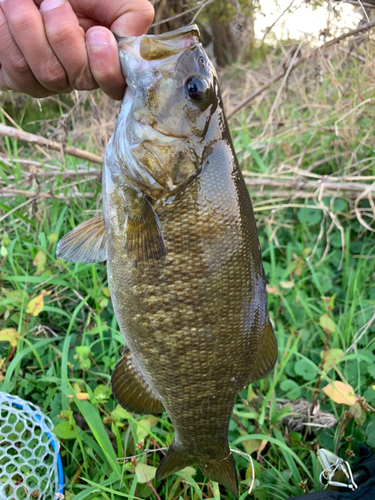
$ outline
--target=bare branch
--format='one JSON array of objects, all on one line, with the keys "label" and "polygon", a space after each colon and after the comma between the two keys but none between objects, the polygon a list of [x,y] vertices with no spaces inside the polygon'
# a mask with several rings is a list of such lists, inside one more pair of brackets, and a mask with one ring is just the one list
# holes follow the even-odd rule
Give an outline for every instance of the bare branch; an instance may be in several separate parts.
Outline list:
[{"label": "bare branch", "polygon": [[103,164],[103,158],[92,153],[70,146],[65,146],[58,142],[49,140],[49,139],[11,127],[0,124],[0,135],[9,137],[54,150],[72,156],[96,163]]},{"label": "bare branch", "polygon": [[256,90],[245,99],[238,104],[238,105],[228,112],[227,117],[230,118],[241,109],[261,94],[274,83],[283,78],[286,73],[291,71],[301,64],[318,55],[322,51],[336,44],[349,37],[351,37],[361,32],[367,31],[374,27],[375,27],[375,20],[359,28],[355,29],[343,34],[324,44],[312,50],[307,56],[298,58],[291,64],[285,64],[282,70],[264,85]]}]

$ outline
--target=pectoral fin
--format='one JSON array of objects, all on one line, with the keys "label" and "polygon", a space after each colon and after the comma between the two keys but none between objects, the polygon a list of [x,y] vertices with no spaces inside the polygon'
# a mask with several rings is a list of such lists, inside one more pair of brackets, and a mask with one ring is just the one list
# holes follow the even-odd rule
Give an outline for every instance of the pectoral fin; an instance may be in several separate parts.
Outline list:
[{"label": "pectoral fin", "polygon": [[154,394],[134,365],[129,349],[126,346],[123,355],[117,364],[112,375],[111,384],[112,382],[112,391],[119,404],[128,411],[140,414],[163,413],[163,406],[160,400]]},{"label": "pectoral fin", "polygon": [[163,235],[161,229],[160,222],[157,215],[148,200],[144,198],[142,201],[142,210],[140,215],[138,210],[135,217],[131,211],[128,213],[125,225],[125,250],[127,255],[132,261],[136,267],[153,267],[164,264],[165,260],[166,252]]},{"label": "pectoral fin", "polygon": [[104,220],[102,214],[82,223],[64,236],[58,243],[56,254],[58,258],[73,262],[88,264],[105,261],[107,258],[107,235]]}]

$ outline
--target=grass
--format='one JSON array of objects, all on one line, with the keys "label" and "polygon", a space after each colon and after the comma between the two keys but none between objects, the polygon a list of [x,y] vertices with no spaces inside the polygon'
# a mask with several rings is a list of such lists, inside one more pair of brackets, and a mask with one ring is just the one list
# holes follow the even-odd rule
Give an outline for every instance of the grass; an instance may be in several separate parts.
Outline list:
[{"label": "grass", "polygon": [[[82,174],[89,166],[82,161],[37,149],[7,138],[1,147],[0,175],[2,184],[9,192],[2,199],[0,330],[13,327],[18,334],[15,348],[0,336],[1,390],[15,394],[40,406],[55,424],[55,432],[60,437],[66,480],[65,497],[85,500],[130,498],[173,499],[234,498],[221,487],[207,480],[191,467],[158,484],[152,477],[163,453],[173,438],[173,429],[167,416],[135,416],[117,407],[110,393],[110,377],[124,344],[113,313],[104,264],[86,266],[68,264],[54,257],[58,238],[100,209],[100,185],[96,175]],[[372,200],[322,188],[303,192],[265,187],[260,190],[250,189],[256,213],[269,294],[269,309],[278,340],[279,358],[272,374],[240,392],[230,424],[229,437],[232,448],[252,455],[255,479],[251,497],[261,500],[283,499],[319,488],[320,467],[314,452],[321,446],[355,463],[359,442],[375,450],[375,390],[374,245],[373,226]],[[300,179],[334,176],[345,180],[348,176],[371,183],[375,174],[373,127],[374,120],[375,78],[371,57],[373,50],[371,42],[355,49],[349,63],[337,49],[319,70],[319,78],[313,79],[315,67],[305,67],[294,73],[274,104],[278,88],[273,88],[231,120],[232,134],[246,178],[266,176],[279,179],[284,174]],[[9,124],[9,116],[27,131],[66,137],[75,145],[100,154],[113,127],[113,104],[96,94],[89,98],[83,94],[35,102],[30,99],[4,93],[0,96],[2,122]],[[246,499],[252,479],[252,468],[246,455],[234,454],[240,478],[240,499]],[[339,381],[349,385],[357,396],[355,404],[345,404],[342,394],[329,397],[322,389]],[[320,427],[311,427],[295,414],[301,399],[313,404]],[[236,68],[222,77],[224,82],[250,72],[254,79],[268,71],[263,68]],[[31,198],[10,192],[15,188],[48,195]],[[224,98],[228,108],[237,96],[224,84]],[[44,305],[39,312],[30,301],[35,298]]]}]

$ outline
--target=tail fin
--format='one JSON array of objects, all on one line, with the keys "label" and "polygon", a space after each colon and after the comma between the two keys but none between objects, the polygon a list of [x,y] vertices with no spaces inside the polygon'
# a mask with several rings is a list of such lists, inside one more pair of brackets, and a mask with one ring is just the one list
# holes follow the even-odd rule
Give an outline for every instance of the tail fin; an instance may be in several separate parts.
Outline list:
[{"label": "tail fin", "polygon": [[238,490],[237,475],[235,467],[235,462],[228,448],[228,454],[225,458],[217,460],[209,459],[205,460],[200,457],[186,454],[183,449],[180,450],[173,441],[166,456],[161,461],[156,472],[156,480],[161,480],[178,471],[190,465],[197,463],[203,474],[210,479],[223,485],[234,494],[237,499],[238,495]]},{"label": "tail fin", "polygon": [[237,476],[234,459],[231,453],[229,452],[227,457],[223,459],[219,460],[210,460],[205,463],[204,462],[200,464],[199,463],[202,473],[210,479],[219,483],[225,486],[228,490],[232,492],[235,497],[238,498],[238,487]]},{"label": "tail fin", "polygon": [[173,441],[168,450],[167,455],[163,458],[158,467],[155,476],[157,481],[164,479],[170,475],[188,466],[194,464],[194,458],[189,455],[184,455],[184,450],[179,450],[174,441]]}]

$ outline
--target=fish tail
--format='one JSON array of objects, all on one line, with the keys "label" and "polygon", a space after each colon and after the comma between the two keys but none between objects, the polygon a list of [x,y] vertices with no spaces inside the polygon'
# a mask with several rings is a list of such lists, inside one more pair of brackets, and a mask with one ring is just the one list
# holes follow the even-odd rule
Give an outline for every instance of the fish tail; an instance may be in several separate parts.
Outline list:
[{"label": "fish tail", "polygon": [[188,466],[194,464],[194,459],[191,455],[187,455],[183,449],[179,449],[174,439],[168,450],[167,455],[163,458],[158,467],[156,472],[155,477],[157,481],[164,479],[170,475]]},{"label": "fish tail", "polygon": [[206,459],[201,456],[194,456],[194,454],[187,454],[183,448],[179,448],[173,440],[166,456],[161,461],[156,472],[156,480],[161,480],[178,471],[186,467],[197,463],[202,473],[210,479],[223,485],[234,494],[237,499],[238,495],[238,490],[237,475],[234,460],[228,446],[226,456],[220,459],[214,459],[210,457]]},{"label": "fish tail", "polygon": [[228,490],[232,492],[235,497],[238,498],[238,489],[237,474],[234,459],[229,449],[226,457],[221,459],[217,460],[210,459],[206,461],[199,461],[198,464],[202,473],[207,477],[213,481],[217,482],[225,486]]}]

